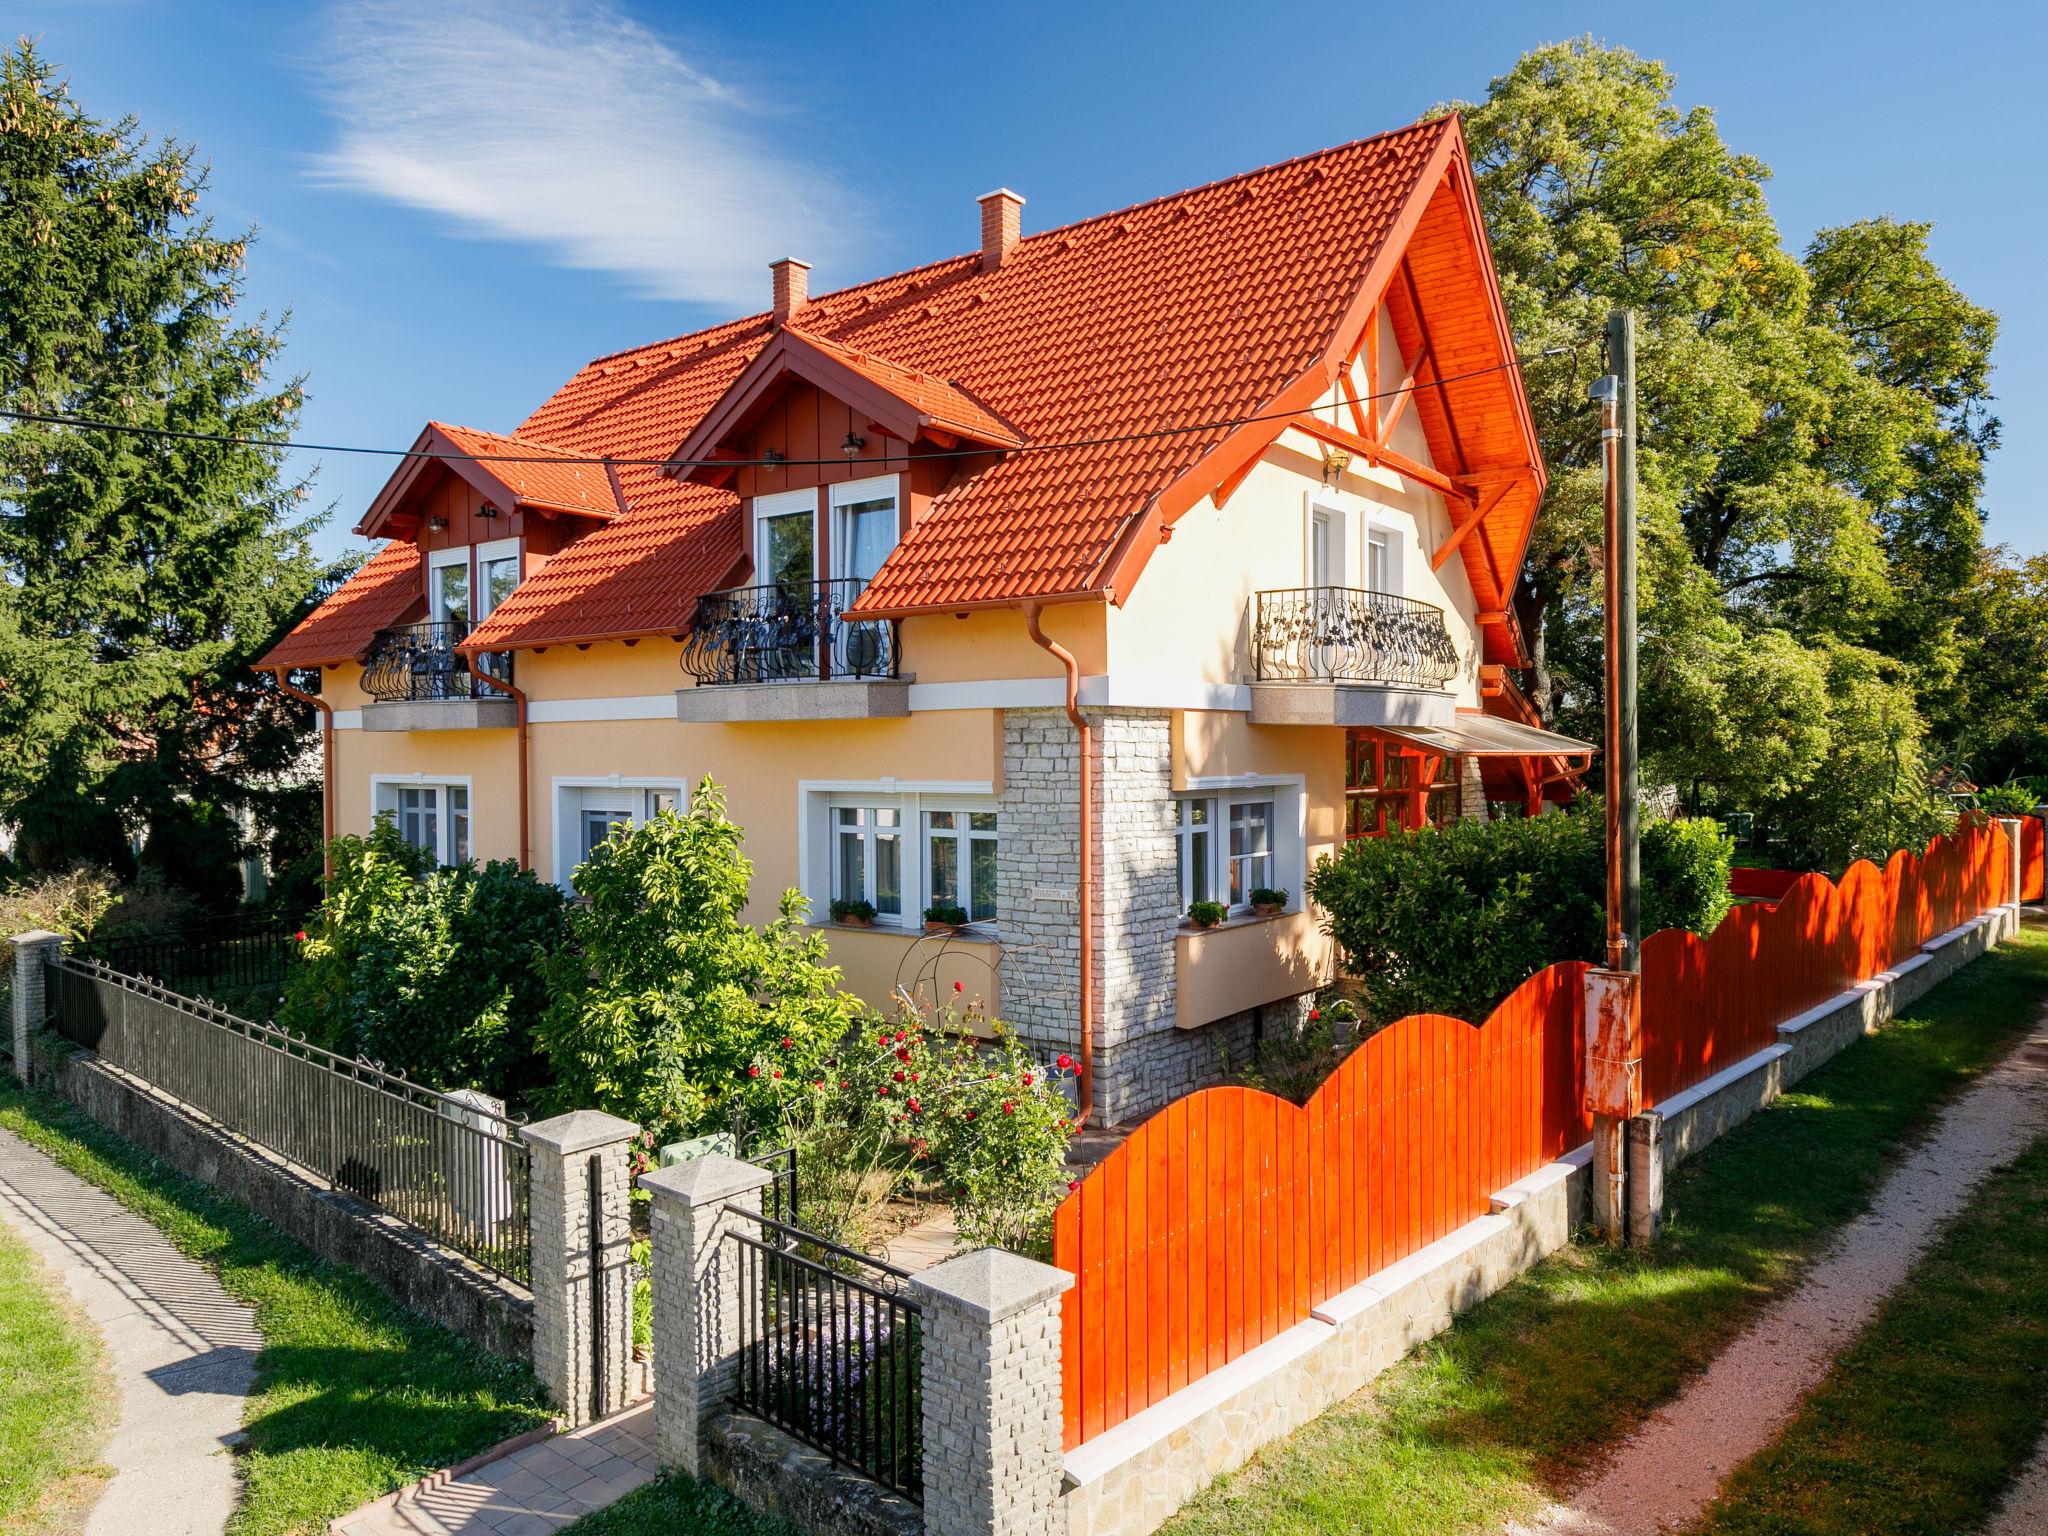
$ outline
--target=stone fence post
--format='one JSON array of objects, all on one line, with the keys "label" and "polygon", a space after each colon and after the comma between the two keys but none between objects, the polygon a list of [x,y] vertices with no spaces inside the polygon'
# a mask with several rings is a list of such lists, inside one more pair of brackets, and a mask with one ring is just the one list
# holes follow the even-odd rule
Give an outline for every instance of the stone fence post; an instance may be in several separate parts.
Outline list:
[{"label": "stone fence post", "polygon": [[984,1249],[948,1260],[911,1278],[910,1289],[922,1305],[922,1414],[924,1459],[924,1529],[928,1536],[1053,1536],[1064,1529],[1060,1296],[1075,1282],[1065,1271],[997,1249]]},{"label": "stone fence post", "polygon": [[533,1348],[535,1373],[572,1425],[602,1417],[624,1407],[630,1366],[632,1328],[629,1207],[629,1151],[639,1129],[631,1121],[585,1109],[520,1128],[530,1156],[529,1218],[532,1250]]},{"label": "stone fence post", "polygon": [[1996,820],[2008,840],[2008,863],[2009,899],[2006,904],[2017,914],[2022,902],[2024,867],[2022,852],[2022,819],[2017,817],[2001,817]]},{"label": "stone fence post", "polygon": [[701,1477],[707,1472],[703,1427],[729,1398],[736,1380],[740,1354],[740,1265],[735,1245],[724,1240],[728,1231],[752,1227],[736,1210],[759,1215],[762,1190],[774,1177],[768,1169],[715,1153],[642,1174],[639,1183],[651,1196],[656,1455],[662,1464]]},{"label": "stone fence post", "polygon": [[60,954],[64,940],[63,936],[46,930],[35,930],[13,936],[14,966],[11,1006],[11,1035],[14,1072],[24,1084],[30,1081],[29,1033],[43,1026],[46,1016],[46,965]]}]

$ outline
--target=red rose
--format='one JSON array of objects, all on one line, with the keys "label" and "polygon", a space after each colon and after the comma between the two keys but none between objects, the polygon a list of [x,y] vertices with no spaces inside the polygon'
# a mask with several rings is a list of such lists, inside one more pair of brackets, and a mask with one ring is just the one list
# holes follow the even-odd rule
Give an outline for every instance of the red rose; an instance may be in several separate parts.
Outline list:
[{"label": "red rose", "polygon": [[912,1098],[907,1101],[907,1107],[910,1112],[914,1114],[922,1112],[919,1100]]},{"label": "red rose", "polygon": [[965,1119],[971,1122],[976,1118],[977,1111],[970,1109],[965,1112]]},{"label": "red rose", "polygon": [[1033,1082],[1033,1075],[1029,1073],[1025,1073],[1022,1077],[1022,1084],[1027,1087],[1031,1086]]},{"label": "red rose", "polygon": [[909,1074],[909,1080],[914,1083],[919,1080],[919,1074],[912,1072],[914,1073]]},{"label": "red rose", "polygon": [[907,1038],[906,1032],[898,1031],[894,1037],[895,1041],[900,1044]]},{"label": "red rose", "polygon": [[1080,1180],[1070,1180],[1068,1185],[1069,1193],[1078,1192],[1081,1187]]},{"label": "red rose", "polygon": [[953,985],[953,989],[956,994],[960,993],[964,991],[964,983],[956,980]]},{"label": "red rose", "polygon": [[788,1050],[792,1048],[792,1040],[788,1037],[784,1037],[781,1042],[781,1049]]},{"label": "red rose", "polygon": [[910,1054],[907,1049],[903,1047],[899,1047],[895,1053],[896,1057],[901,1061],[906,1062],[910,1061]]},{"label": "red rose", "polygon": [[758,1078],[759,1074],[759,1070],[758,1066],[750,1066],[748,1070],[748,1075],[753,1078]]},{"label": "red rose", "polygon": [[777,1080],[781,1079],[783,1075],[781,1069],[776,1069],[773,1073],[773,1078]]},{"label": "red rose", "polygon": [[897,1070],[892,1075],[892,1080],[898,1082],[904,1081],[905,1075],[903,1071]]},{"label": "red rose", "polygon": [[1009,1101],[1005,1101],[1002,1106],[1003,1114],[1008,1115],[1013,1113],[1014,1105]]},{"label": "red rose", "polygon": [[1062,1070],[1067,1070],[1072,1068],[1073,1062],[1070,1055],[1063,1053],[1056,1059],[1056,1065]]},{"label": "red rose", "polygon": [[294,936],[296,941],[303,943],[307,938],[306,930],[300,929],[295,932]]},{"label": "red rose", "polygon": [[826,1084],[824,1079],[817,1079],[814,1084],[814,1088],[821,1089],[825,1088]]},{"label": "red rose", "polygon": [[840,1080],[839,1086],[842,1090],[847,1089],[850,1085],[847,1080]]},{"label": "red rose", "polygon": [[1319,1008],[1312,1007],[1308,1014],[1308,1019],[1312,1022],[1319,1021],[1321,1017]]},{"label": "red rose", "polygon": [[885,1097],[889,1096],[890,1090],[886,1084],[879,1087],[878,1092],[878,1096]]}]

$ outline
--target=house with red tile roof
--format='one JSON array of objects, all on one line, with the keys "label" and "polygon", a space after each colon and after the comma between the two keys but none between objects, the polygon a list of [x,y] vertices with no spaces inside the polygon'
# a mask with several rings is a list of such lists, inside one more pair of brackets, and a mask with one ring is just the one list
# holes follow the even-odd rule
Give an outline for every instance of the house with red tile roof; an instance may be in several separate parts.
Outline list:
[{"label": "house with red tile roof", "polygon": [[[813,296],[803,262],[775,262],[765,312],[593,361],[507,434],[432,422],[358,525],[375,555],[262,662],[321,705],[330,831],[363,832],[379,814],[443,859],[512,857],[565,884],[596,842],[718,780],[746,831],[758,902],[797,887],[851,985],[875,1003],[966,987],[1040,1046],[1080,1057],[1095,1114],[1132,1119],[1196,1087],[1267,1030],[1297,1024],[1335,960],[1302,889],[1315,860],[1354,838],[1452,816],[1534,811],[1571,793],[1588,747],[1542,730],[1512,681],[1528,660],[1511,601],[1545,478],[1457,118],[1435,119],[1043,233],[1022,234],[1022,197],[1003,189],[980,199],[980,247],[913,270]],[[1212,900],[1226,919],[1197,928],[1188,909]]]}]

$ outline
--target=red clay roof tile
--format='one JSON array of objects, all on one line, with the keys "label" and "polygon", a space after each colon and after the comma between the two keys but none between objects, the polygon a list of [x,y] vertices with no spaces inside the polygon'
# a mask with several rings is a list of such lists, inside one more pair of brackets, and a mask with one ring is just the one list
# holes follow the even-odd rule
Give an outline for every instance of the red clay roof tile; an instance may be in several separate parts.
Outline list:
[{"label": "red clay roof tile", "polygon": [[384,545],[342,585],[256,664],[258,668],[323,666],[363,658],[378,630],[400,622],[423,598],[420,549],[409,541],[395,540]]}]

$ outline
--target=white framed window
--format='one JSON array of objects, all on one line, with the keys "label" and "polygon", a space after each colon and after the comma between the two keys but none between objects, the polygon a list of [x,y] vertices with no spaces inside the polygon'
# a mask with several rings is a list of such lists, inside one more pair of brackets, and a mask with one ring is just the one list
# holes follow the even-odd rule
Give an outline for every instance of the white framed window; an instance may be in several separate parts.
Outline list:
[{"label": "white framed window", "polygon": [[429,551],[427,563],[427,578],[429,618],[432,622],[450,624],[466,632],[475,617],[472,602],[470,565],[472,550],[468,545],[454,548]]},{"label": "white framed window", "polygon": [[1188,792],[1172,798],[1171,814],[1182,914],[1197,900],[1217,900],[1234,911],[1250,910],[1252,892],[1260,888],[1288,890],[1288,911],[1300,911],[1306,878],[1306,799],[1303,776],[1293,775],[1264,779],[1251,775],[1225,778],[1194,778]]},{"label": "white framed window", "polygon": [[965,910],[972,922],[993,921],[998,916],[998,812],[973,810],[931,809],[925,812],[928,906],[954,906]]},{"label": "white framed window", "polygon": [[1364,538],[1364,578],[1366,590],[1396,596],[1403,595],[1406,539],[1400,528],[1376,519],[1368,522]]},{"label": "white framed window", "polygon": [[832,485],[829,495],[834,576],[864,583],[872,579],[896,544],[899,532],[899,477],[890,475]]},{"label": "white framed window", "polygon": [[556,883],[566,890],[573,887],[573,873],[607,839],[623,830],[640,826],[662,811],[674,809],[684,802],[681,781],[615,777],[554,780]]},{"label": "white framed window", "polygon": [[427,852],[440,865],[456,865],[472,858],[470,819],[470,785],[469,780],[434,782],[416,778],[400,779],[379,777],[372,780],[372,813],[390,816],[402,839],[410,846]]},{"label": "white framed window", "polygon": [[1273,837],[1274,803],[1269,799],[1232,799],[1228,805],[1228,902],[1232,907],[1250,905],[1253,890],[1272,887],[1273,881]]},{"label": "white framed window", "polygon": [[755,585],[760,586],[783,586],[808,589],[817,578],[815,555],[817,492],[808,489],[760,496],[754,499],[755,535]]},{"label": "white framed window", "polygon": [[521,559],[520,542],[517,538],[495,541],[476,546],[477,588],[475,596],[475,619],[480,622],[499,607],[510,597],[521,579]]},{"label": "white framed window", "polygon": [[904,841],[904,814],[901,805],[838,805],[833,808],[833,864],[832,899],[847,901],[865,900],[874,906],[878,918],[900,922],[905,916]]},{"label": "white framed window", "polygon": [[1180,910],[1184,913],[1194,902],[1215,900],[1214,822],[1215,804],[1213,799],[1203,796],[1183,796],[1173,800],[1173,819],[1180,890]]},{"label": "white framed window", "polygon": [[927,906],[959,905],[975,924],[994,924],[999,918],[1000,835],[997,798],[988,782],[891,781],[804,781],[799,784],[798,885],[810,904],[813,922],[826,922],[830,902],[864,900],[874,904],[877,924],[916,928]]}]

